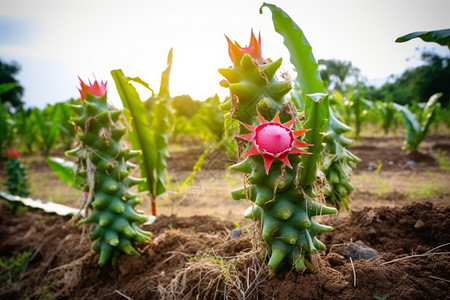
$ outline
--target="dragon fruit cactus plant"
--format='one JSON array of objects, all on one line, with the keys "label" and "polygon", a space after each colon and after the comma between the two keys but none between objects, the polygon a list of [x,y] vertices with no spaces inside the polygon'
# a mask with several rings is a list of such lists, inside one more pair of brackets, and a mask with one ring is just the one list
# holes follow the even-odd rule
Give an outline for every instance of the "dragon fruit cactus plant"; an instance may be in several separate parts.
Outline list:
[{"label": "dragon fruit cactus plant", "polygon": [[[243,47],[227,38],[228,50],[233,66],[218,71],[226,78],[220,84],[230,90],[230,100],[222,105],[221,109],[227,111],[230,117],[236,119],[240,122],[238,138],[239,145],[248,148],[244,155],[245,159],[229,168],[246,173],[246,186],[232,192],[233,200],[248,199],[255,203],[245,213],[245,217],[262,220],[262,239],[267,243],[270,256],[268,264],[270,274],[274,275],[285,266],[293,265],[298,272],[307,269],[315,271],[314,254],[325,249],[325,245],[316,238],[318,233],[332,230],[331,227],[319,224],[312,217],[325,214],[333,214],[337,212],[336,208],[327,207],[313,200],[317,197],[313,183],[316,179],[317,161],[311,164],[311,168],[303,166],[301,156],[318,160],[320,156],[315,148],[323,148],[320,141],[313,145],[300,141],[298,138],[308,131],[316,131],[316,136],[320,136],[315,128],[300,129],[299,113],[291,103],[286,101],[284,96],[291,90],[290,81],[278,81],[275,74],[281,65],[281,59],[270,63],[262,57],[260,35],[258,41],[252,32],[249,47]],[[305,184],[302,178],[306,171],[313,179]],[[309,147],[310,152],[299,148]]]},{"label": "dragon fruit cactus plant", "polygon": [[80,80],[81,105],[71,106],[79,116],[71,119],[79,133],[77,137],[81,144],[76,148],[65,153],[69,156],[78,156],[80,161],[78,174],[84,178],[83,188],[86,196],[86,208],[92,207],[92,211],[86,218],[81,220],[78,224],[94,223],[90,237],[94,241],[93,250],[100,252],[99,265],[104,265],[110,258],[113,266],[116,265],[119,255],[123,252],[130,255],[141,255],[135,248],[135,243],[147,242],[151,234],[140,229],[138,225],[148,220],[142,213],[135,211],[134,207],[142,201],[138,196],[131,192],[130,188],[144,180],[130,176],[130,172],[136,166],[128,161],[133,157],[140,155],[140,151],[129,150],[121,139],[126,132],[126,128],[121,124],[122,111],[114,109],[107,101],[106,94],[106,82],[96,82],[87,84]]},{"label": "dragon fruit cactus plant", "polygon": [[20,154],[17,149],[8,149],[6,153],[7,159],[7,184],[8,190],[10,194],[22,197],[26,197],[30,194],[27,188],[27,184],[26,171],[23,165],[19,160]]}]

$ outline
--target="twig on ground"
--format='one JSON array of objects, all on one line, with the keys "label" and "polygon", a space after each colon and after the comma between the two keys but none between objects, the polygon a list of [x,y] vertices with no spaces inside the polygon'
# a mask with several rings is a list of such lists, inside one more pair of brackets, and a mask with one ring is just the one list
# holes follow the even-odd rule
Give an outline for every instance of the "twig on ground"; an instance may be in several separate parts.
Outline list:
[{"label": "twig on ground", "polygon": [[118,294],[128,300],[133,300],[132,298],[126,295],[120,291],[116,289],[113,291]]},{"label": "twig on ground", "polygon": [[450,283],[450,280],[441,278],[436,276],[429,275],[428,277],[434,279],[440,280],[445,282]]},{"label": "twig on ground", "polygon": [[356,286],[356,274],[354,264],[352,259],[350,256],[350,260],[353,272],[354,281],[353,284],[355,288]]},{"label": "twig on ground", "polygon": [[412,255],[400,258],[395,259],[387,262],[382,263],[381,265],[384,265],[396,262],[403,260],[404,260],[412,258],[423,257],[437,255],[449,255],[450,253],[450,252],[446,252],[428,253],[429,252],[422,254]]},{"label": "twig on ground", "polygon": [[427,251],[426,253],[429,253],[440,248],[450,245],[450,243],[445,243],[447,244],[443,244],[439,246],[438,246]]}]

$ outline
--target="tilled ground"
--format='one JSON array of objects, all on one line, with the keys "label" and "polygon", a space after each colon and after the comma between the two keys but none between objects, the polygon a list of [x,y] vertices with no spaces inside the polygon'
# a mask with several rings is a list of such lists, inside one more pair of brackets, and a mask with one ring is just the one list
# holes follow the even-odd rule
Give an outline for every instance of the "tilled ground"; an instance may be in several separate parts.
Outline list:
[{"label": "tilled ground", "polygon": [[[213,217],[201,216],[184,217],[160,216],[155,223],[144,228],[154,233],[152,244],[140,245],[141,257],[121,256],[118,268],[96,266],[98,255],[90,250],[90,242],[79,227],[75,226],[70,218],[46,215],[32,210],[18,215],[10,215],[6,205],[1,204],[0,221],[0,235],[2,239],[0,254],[2,258],[14,256],[27,250],[32,250],[27,270],[1,282],[0,299],[41,299],[46,297],[53,299],[187,299],[290,299],[371,299],[388,295],[386,299],[449,299],[450,206],[434,206],[428,202],[408,204],[402,207],[387,207],[367,208],[331,218],[323,218],[320,222],[333,225],[334,229],[332,233],[321,234],[320,239],[327,245],[327,251],[318,257],[319,271],[313,274],[308,272],[302,274],[287,270],[274,277],[269,277],[258,239],[254,237],[256,223],[241,224],[240,236],[233,238],[234,223]],[[357,240],[379,252],[380,256],[376,258],[351,261],[347,250],[349,245]],[[6,268],[0,266],[0,274],[5,274]]]}]

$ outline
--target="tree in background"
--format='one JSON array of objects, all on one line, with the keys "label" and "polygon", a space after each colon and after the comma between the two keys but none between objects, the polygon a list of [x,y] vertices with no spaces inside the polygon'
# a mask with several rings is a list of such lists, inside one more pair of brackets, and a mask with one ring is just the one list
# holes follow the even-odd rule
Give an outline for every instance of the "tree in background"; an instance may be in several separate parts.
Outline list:
[{"label": "tree in background", "polygon": [[395,102],[401,104],[408,104],[416,102],[425,102],[434,94],[439,92],[443,94],[440,101],[444,107],[448,105],[450,97],[450,57],[442,57],[437,54],[429,52],[425,52],[420,55],[425,64],[415,68],[406,70],[400,77],[396,78],[393,82],[389,82],[385,84],[379,89],[379,93],[377,99],[383,99],[386,95],[391,94]]},{"label": "tree in background", "polygon": [[321,59],[318,61],[319,65],[319,69],[321,77],[324,82],[325,86],[328,87],[328,90],[333,90],[343,92],[346,90],[346,84],[354,85],[361,82],[361,76],[360,69],[352,65],[352,61],[345,61],[334,59],[326,60],[328,59]]},{"label": "tree in background", "polygon": [[20,65],[15,62],[11,62],[10,64],[4,62],[0,59],[0,84],[5,83],[12,83],[13,81],[17,85],[12,89],[2,94],[1,99],[2,103],[9,102],[11,106],[18,110],[23,107],[23,103],[21,99],[24,91],[24,88],[20,85],[18,81],[15,77],[19,73],[20,69]]}]

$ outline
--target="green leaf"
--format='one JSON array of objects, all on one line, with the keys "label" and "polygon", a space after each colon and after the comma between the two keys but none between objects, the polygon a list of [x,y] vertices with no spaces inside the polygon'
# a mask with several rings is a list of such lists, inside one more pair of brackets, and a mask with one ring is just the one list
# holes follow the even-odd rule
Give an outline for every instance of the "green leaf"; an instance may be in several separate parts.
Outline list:
[{"label": "green leaf", "polygon": [[396,103],[393,103],[394,107],[399,111],[401,112],[402,120],[407,132],[406,141],[405,141],[408,149],[412,151],[416,150],[418,146],[417,137],[421,131],[421,127],[415,115],[407,108],[406,107]]},{"label": "green leaf", "polygon": [[168,145],[169,121],[169,99],[162,99],[154,103],[152,112],[151,125],[154,131],[154,138],[157,154],[156,164],[155,167],[158,180],[156,188],[156,195],[159,195],[165,192],[166,188],[164,177],[165,177],[164,173],[167,165],[166,163],[166,159],[168,156],[168,150],[167,152]]},{"label": "green leaf", "polygon": [[132,117],[131,125],[133,129],[130,133],[130,139],[132,143],[133,149],[142,151],[142,155],[138,159],[142,176],[148,180],[144,183],[139,185],[139,190],[148,190],[153,197],[157,197],[157,186],[158,178],[156,169],[157,159],[157,154],[154,135],[147,118],[147,112],[144,105],[139,96],[135,88],[129,83],[129,79],[124,75],[121,69],[111,71],[111,73],[124,106],[130,113]]},{"label": "green leaf", "polygon": [[437,113],[437,109],[440,105],[439,101],[438,103],[439,98],[444,94],[440,93],[437,93],[433,95],[432,95],[427,102],[422,113],[422,117],[421,119],[423,123],[421,125],[421,131],[419,139],[420,142],[425,139],[429,132],[429,127],[436,117]]},{"label": "green leaf", "polygon": [[77,170],[78,166],[76,163],[59,158],[55,157],[47,157],[47,162],[50,167],[57,176],[64,182],[72,187],[77,189],[81,189],[81,184],[84,180],[82,178],[76,175]]},{"label": "green leaf", "polygon": [[0,84],[0,95],[1,95],[15,88],[17,84],[16,82],[11,82],[7,83],[4,83]]},{"label": "green leaf", "polygon": [[155,94],[153,90],[154,89],[151,89],[148,83],[144,81],[139,77],[127,77],[126,79],[129,81],[133,81],[138,83],[150,90],[152,93],[153,96]]},{"label": "green leaf", "polygon": [[307,94],[322,93],[327,93],[319,73],[318,64],[313,55],[311,47],[303,32],[297,24],[283,10],[272,4],[264,3],[260,9],[260,13],[262,13],[262,8],[266,7],[270,9],[272,13],[272,18],[275,30],[284,38],[284,43],[290,54],[290,61],[294,66],[297,73],[296,81],[300,86],[303,95]]},{"label": "green leaf", "polygon": [[443,30],[427,31],[423,31],[413,32],[402,36],[398,38],[394,41],[400,43],[408,41],[414,38],[420,38],[424,41],[429,42],[435,42],[441,45],[446,46],[450,48],[450,29],[441,29]]},{"label": "green leaf", "polygon": [[158,97],[163,97],[170,98],[169,87],[169,82],[171,70],[172,61],[173,53],[173,49],[172,47],[169,51],[167,61],[167,66],[165,70],[163,72],[161,78],[161,82],[159,94]]}]

